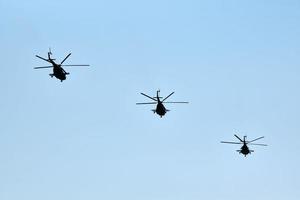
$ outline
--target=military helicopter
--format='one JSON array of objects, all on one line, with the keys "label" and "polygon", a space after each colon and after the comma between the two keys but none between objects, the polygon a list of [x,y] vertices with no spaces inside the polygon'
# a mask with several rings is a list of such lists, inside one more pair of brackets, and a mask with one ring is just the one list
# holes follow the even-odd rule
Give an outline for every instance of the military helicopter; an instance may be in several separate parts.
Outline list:
[{"label": "military helicopter", "polygon": [[36,67],[33,69],[40,69],[49,68],[53,68],[53,73],[48,75],[50,75],[53,79],[53,75],[54,76],[62,82],[62,81],[66,79],[66,75],[69,75],[69,73],[65,71],[62,67],[63,66],[90,66],[88,65],[63,65],[63,64],[71,54],[70,52],[59,64],[54,62],[55,59],[51,58],[52,53],[50,48],[48,54],[48,59],[42,57],[38,55],[36,55],[36,57],[41,59],[53,65],[51,66]]},{"label": "military helicopter", "polygon": [[148,98],[149,98],[155,102],[139,103],[135,103],[138,105],[153,104],[157,104],[156,109],[153,109],[152,111],[157,114],[161,117],[163,117],[169,110],[165,108],[164,103],[189,103],[187,102],[165,102],[170,96],[174,94],[174,92],[173,92],[166,97],[162,100],[161,101],[162,97],[159,96],[160,90],[158,90],[156,94],[156,97],[151,97],[143,93],[139,93]]},{"label": "military helicopter", "polygon": [[255,151],[254,150],[250,150],[247,145],[253,145],[266,146],[268,145],[264,144],[251,143],[258,140],[264,138],[263,136],[250,141],[246,141],[246,136],[243,137],[243,141],[239,136],[235,135],[234,136],[241,142],[229,142],[221,141],[221,143],[234,144],[242,144],[242,146],[240,150],[237,150],[237,152],[242,153],[245,157],[249,154],[250,154]]}]

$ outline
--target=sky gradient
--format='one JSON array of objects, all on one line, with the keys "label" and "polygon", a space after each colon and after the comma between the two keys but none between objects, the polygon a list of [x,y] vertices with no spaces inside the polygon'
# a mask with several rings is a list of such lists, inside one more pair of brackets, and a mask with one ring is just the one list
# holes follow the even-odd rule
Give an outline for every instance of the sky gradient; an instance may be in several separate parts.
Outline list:
[{"label": "sky gradient", "polygon": [[[300,2],[295,0],[282,1],[256,0],[169,1],[163,0],[142,1],[132,0],[92,1],[0,0],[1,33],[0,42],[1,65],[0,70],[1,109],[0,120],[0,200],[100,200],[197,200],[202,199],[221,200],[283,199],[298,200],[300,195],[300,126],[299,122],[300,112],[300,60]],[[36,70],[32,68],[47,64],[36,58],[37,54],[45,57],[50,46],[54,57],[60,62],[69,52],[73,53],[65,64],[91,64],[89,68],[81,67],[65,68],[70,74],[64,82],[49,77],[50,70]],[[153,96],[158,88],[163,96],[175,91],[170,100],[191,102],[186,105],[165,105],[171,111],[161,119],[151,112],[153,105],[135,106],[136,102],[149,101],[140,92]],[[234,134],[247,135],[249,139],[266,136],[261,142],[268,143],[268,147],[254,147],[255,152],[246,158],[236,152],[239,146],[220,144],[221,140],[234,141]]]}]

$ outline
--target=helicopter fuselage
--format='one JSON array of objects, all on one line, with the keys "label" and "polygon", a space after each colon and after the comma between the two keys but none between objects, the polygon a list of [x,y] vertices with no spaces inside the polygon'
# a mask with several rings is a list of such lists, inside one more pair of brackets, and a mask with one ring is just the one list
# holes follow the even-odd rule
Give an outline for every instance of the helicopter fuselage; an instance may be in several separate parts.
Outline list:
[{"label": "helicopter fuselage", "polygon": [[255,151],[249,149],[246,143],[244,141],[244,143],[240,150],[237,151],[240,153],[241,153],[246,157],[248,154],[252,154],[250,153]]},{"label": "helicopter fuselage", "polygon": [[53,74],[50,74],[51,77],[55,76],[55,77],[61,81],[66,80],[66,75],[70,74],[68,73],[61,67],[62,66],[56,63],[51,59],[50,60],[50,61],[53,66]]},{"label": "helicopter fuselage", "polygon": [[55,66],[54,64],[53,69],[53,74],[50,74],[51,77],[55,76],[57,79],[62,80],[60,81],[66,80],[66,75],[69,74],[64,71],[64,70],[61,66],[57,65]]},{"label": "helicopter fuselage", "polygon": [[167,110],[162,103],[162,102],[159,101],[156,107],[156,108],[155,112],[161,117],[165,115],[167,111]]},{"label": "helicopter fuselage", "polygon": [[241,153],[246,156],[247,155],[251,152],[250,151],[247,145],[245,143],[241,148],[240,153]]}]

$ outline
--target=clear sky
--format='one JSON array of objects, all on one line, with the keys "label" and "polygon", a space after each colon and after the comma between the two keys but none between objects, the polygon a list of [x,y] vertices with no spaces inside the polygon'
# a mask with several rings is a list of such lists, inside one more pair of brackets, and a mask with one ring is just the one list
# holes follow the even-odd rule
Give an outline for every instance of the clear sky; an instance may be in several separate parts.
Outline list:
[{"label": "clear sky", "polygon": [[[176,1],[157,0],[147,1],[129,0],[125,1],[117,0],[104,1],[98,0],[75,1],[65,0],[0,0],[0,53],[1,57],[0,100],[0,200],[7,200],[105,200],[241,200],[265,199],[280,200],[284,199],[298,200],[300,196],[300,122],[300,67],[300,2],[296,0],[214,0],[206,1],[194,0]],[[32,70],[37,66],[42,66],[46,63],[36,58],[35,53],[45,57],[50,46],[57,60],[62,60],[67,53],[73,52],[65,64],[91,64],[90,68],[81,67],[65,68],[70,74],[65,82],[49,77],[50,70]],[[138,93],[141,91],[153,96],[159,88],[163,97],[174,91],[171,101],[190,101],[188,105],[166,105],[171,111],[162,119],[152,113],[153,105],[135,106],[136,102],[149,101]],[[268,147],[254,147],[255,152],[246,158],[236,152],[239,146],[220,144],[221,140],[234,140],[233,134],[247,135],[249,139],[265,136],[261,142],[268,143]]]}]

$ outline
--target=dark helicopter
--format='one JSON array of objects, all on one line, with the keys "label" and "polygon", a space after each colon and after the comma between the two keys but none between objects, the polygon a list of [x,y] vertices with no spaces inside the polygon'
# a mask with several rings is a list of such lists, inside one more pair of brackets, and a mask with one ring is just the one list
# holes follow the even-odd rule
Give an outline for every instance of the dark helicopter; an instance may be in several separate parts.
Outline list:
[{"label": "dark helicopter", "polygon": [[165,100],[167,100],[170,96],[174,94],[174,92],[173,92],[166,97],[162,100],[159,99],[163,98],[159,96],[160,90],[158,90],[157,93],[156,97],[151,97],[143,93],[141,93],[142,95],[147,97],[148,98],[149,98],[155,102],[141,103],[136,103],[137,105],[152,104],[157,104],[156,109],[153,109],[152,111],[157,114],[161,117],[165,115],[169,110],[165,108],[164,103],[189,103],[187,102],[165,102]]},{"label": "dark helicopter", "polygon": [[255,151],[254,150],[250,150],[247,145],[253,145],[266,146],[268,145],[264,144],[251,143],[258,140],[264,138],[263,136],[250,141],[246,141],[246,137],[248,136],[244,136],[243,140],[239,137],[237,135],[233,135],[241,142],[229,142],[221,141],[221,143],[234,144],[242,144],[242,146],[240,150],[237,150],[237,152],[242,153],[245,157],[249,154],[250,154]]},{"label": "dark helicopter", "polygon": [[70,52],[63,60],[62,60],[60,64],[54,62],[55,59],[51,58],[52,53],[50,49],[49,50],[48,55],[48,59],[42,57],[37,55],[35,56],[51,64],[53,65],[51,66],[35,67],[34,69],[52,68],[53,68],[53,73],[48,75],[50,75],[53,79],[53,75],[54,76],[62,82],[62,81],[66,79],[66,75],[69,75],[69,73],[65,71],[62,67],[63,66],[90,66],[88,65],[63,65],[63,64],[71,54]]}]

